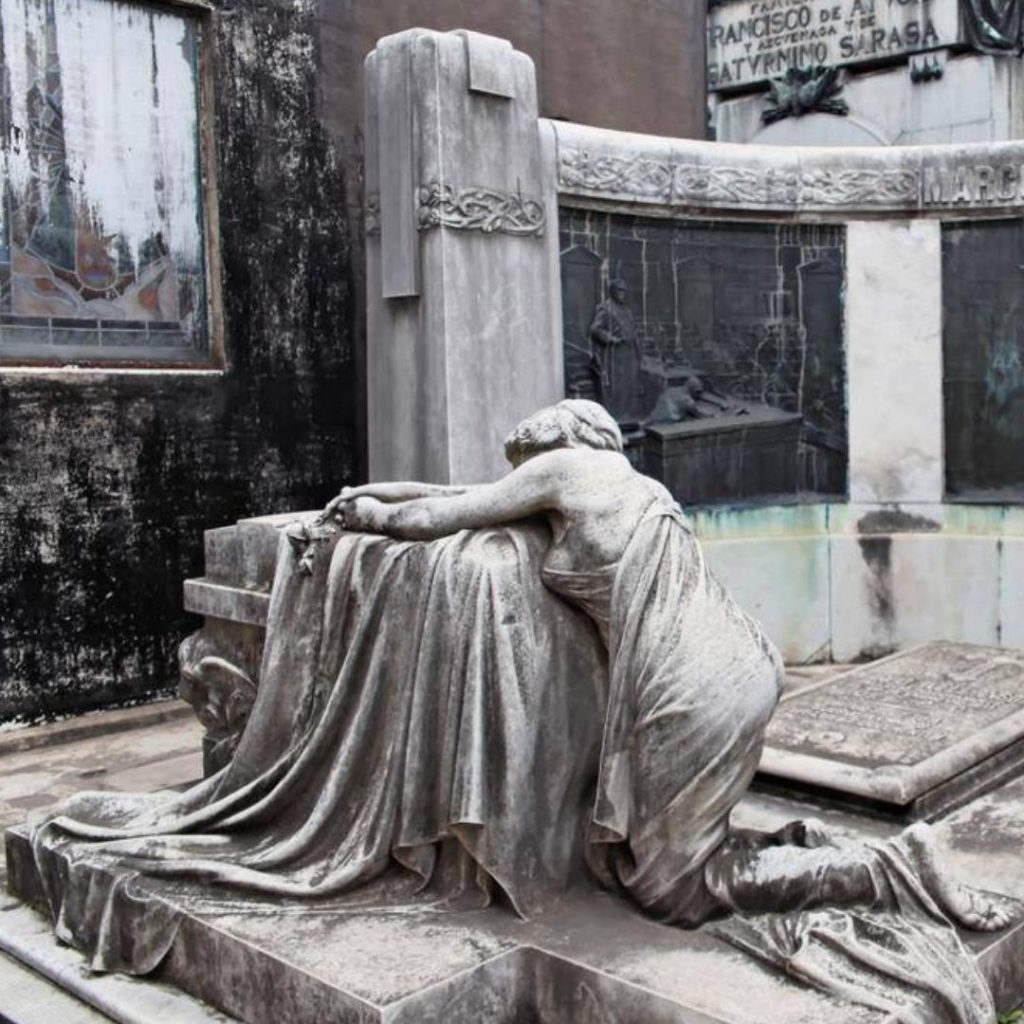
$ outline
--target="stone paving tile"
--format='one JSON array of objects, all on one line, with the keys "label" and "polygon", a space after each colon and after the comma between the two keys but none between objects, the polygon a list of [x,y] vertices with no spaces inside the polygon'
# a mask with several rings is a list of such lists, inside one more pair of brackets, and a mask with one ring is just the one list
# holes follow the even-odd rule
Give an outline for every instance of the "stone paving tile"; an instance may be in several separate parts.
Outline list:
[{"label": "stone paving tile", "polygon": [[200,778],[202,773],[201,738],[203,729],[194,718],[188,717],[106,735],[100,734],[76,741],[0,755],[0,829],[37,817],[68,795],[85,789],[122,791],[149,790],[187,784]]}]

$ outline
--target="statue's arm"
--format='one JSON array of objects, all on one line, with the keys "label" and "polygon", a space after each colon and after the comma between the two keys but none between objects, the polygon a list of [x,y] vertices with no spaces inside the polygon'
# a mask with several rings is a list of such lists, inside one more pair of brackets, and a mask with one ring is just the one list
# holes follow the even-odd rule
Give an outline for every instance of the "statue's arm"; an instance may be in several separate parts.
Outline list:
[{"label": "statue's arm", "polygon": [[610,330],[610,319],[605,305],[601,304],[596,311],[590,329],[590,337],[606,345],[611,345],[616,342]]},{"label": "statue's arm", "polygon": [[346,504],[357,498],[369,497],[385,503],[401,502],[424,497],[441,497],[462,494],[473,485],[441,485],[412,481],[396,482],[371,483],[352,487],[343,487],[340,493],[328,503],[318,517],[319,522],[325,522],[335,517]]},{"label": "statue's arm", "polygon": [[341,508],[346,526],[410,540],[429,540],[452,534],[464,529],[478,528],[512,522],[537,514],[560,509],[562,493],[572,477],[571,453],[561,450],[537,456],[494,483],[477,485],[460,494],[441,497],[423,497],[388,505],[369,497],[358,498]]},{"label": "statue's arm", "polygon": [[342,488],[339,497],[343,499],[352,499],[358,497],[369,496],[385,502],[399,502],[424,497],[437,497],[461,494],[474,485],[446,485],[412,481],[389,481]]}]

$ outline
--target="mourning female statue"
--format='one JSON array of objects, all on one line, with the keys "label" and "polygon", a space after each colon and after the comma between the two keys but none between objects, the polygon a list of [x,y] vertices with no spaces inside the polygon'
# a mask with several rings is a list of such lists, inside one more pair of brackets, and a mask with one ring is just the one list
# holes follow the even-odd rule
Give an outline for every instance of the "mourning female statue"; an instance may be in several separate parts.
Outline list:
[{"label": "mourning female statue", "polygon": [[940,869],[925,825],[876,846],[840,844],[814,823],[795,823],[772,835],[730,830],[729,815],[753,777],[783,671],[773,645],[711,575],[687,519],[662,486],[629,466],[616,423],[599,404],[570,399],[524,420],[505,443],[512,471],[495,483],[463,487],[388,482],[346,490],[327,506],[309,535],[327,532],[312,560],[281,545],[256,706],[231,765],[183,794],[79,796],[33,836],[44,885],[63,937],[89,949],[98,968],[149,969],[167,947],[151,923],[135,922],[147,936],[125,949],[116,896],[76,889],[74,866],[79,859],[105,855],[148,876],[182,877],[260,898],[332,899],[353,890],[407,899],[415,888],[459,908],[500,897],[524,917],[548,910],[567,890],[599,884],[623,893],[660,920],[690,928],[724,918],[724,937],[765,959],[786,964],[795,944],[842,976],[847,995],[864,972],[914,977],[918,987],[942,992],[948,1021],[978,1023],[993,1011],[984,983],[948,922],[989,930],[1007,925],[1006,911],[980,892],[951,884]]}]

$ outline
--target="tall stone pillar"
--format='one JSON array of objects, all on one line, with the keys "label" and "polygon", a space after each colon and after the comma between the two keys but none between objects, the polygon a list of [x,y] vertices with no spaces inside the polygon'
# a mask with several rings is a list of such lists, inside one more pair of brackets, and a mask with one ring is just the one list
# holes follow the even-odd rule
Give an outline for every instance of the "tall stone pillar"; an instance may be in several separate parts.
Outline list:
[{"label": "tall stone pillar", "polygon": [[476,482],[496,478],[505,468],[500,450],[503,437],[523,416],[562,397],[557,210],[553,142],[540,134],[534,68],[531,59],[503,40],[464,31],[445,33],[416,29],[383,38],[365,62],[366,142],[369,469],[371,479],[421,479],[437,482]]}]

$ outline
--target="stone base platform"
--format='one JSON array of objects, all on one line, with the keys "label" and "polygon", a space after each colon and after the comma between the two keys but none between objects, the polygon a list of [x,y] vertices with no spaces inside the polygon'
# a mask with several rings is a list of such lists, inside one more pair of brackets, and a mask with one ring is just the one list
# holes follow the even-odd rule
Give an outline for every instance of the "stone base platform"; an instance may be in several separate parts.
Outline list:
[{"label": "stone base platform", "polygon": [[[458,912],[420,904],[382,909],[346,905],[287,907],[269,902],[253,907],[229,899],[188,910],[159,978],[249,1024],[318,1024],[323,1021],[398,1024],[436,1022],[628,1024],[765,1024],[886,1024],[886,1016],[811,990],[772,972],[704,931],[688,932],[655,923],[618,898],[593,891],[571,897],[539,919],[522,923],[503,907]],[[937,826],[956,876],[1018,900],[1024,899],[1024,780],[1019,780],[960,809]],[[1003,1011],[1024,1004],[1024,922],[998,934],[966,936]],[[736,810],[737,825],[770,828],[797,817],[818,816],[840,835],[880,838],[895,831],[895,824],[767,796],[751,796]],[[40,895],[31,852],[22,828],[7,832],[9,888],[19,899],[38,906]]]}]

